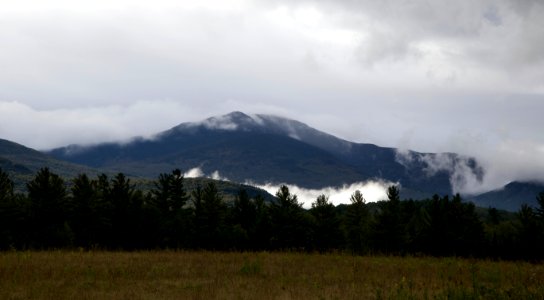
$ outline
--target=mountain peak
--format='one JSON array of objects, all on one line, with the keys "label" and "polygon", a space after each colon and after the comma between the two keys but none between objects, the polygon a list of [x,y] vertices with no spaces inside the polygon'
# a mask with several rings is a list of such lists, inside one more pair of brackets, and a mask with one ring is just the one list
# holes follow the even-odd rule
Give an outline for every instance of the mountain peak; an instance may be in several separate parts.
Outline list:
[{"label": "mountain peak", "polygon": [[199,125],[202,125],[208,129],[217,130],[243,130],[247,131],[253,129],[258,125],[256,121],[251,117],[239,111],[235,111],[225,115],[211,117],[201,122]]},{"label": "mountain peak", "polygon": [[233,119],[252,119],[248,115],[242,112],[238,111],[234,111],[230,113],[229,113],[223,116]]}]

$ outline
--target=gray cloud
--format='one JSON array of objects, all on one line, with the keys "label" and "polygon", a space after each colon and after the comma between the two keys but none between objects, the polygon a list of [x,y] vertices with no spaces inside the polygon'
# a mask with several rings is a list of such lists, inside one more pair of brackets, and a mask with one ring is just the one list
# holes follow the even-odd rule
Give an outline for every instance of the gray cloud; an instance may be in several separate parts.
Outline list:
[{"label": "gray cloud", "polygon": [[483,188],[486,171],[473,159],[469,157],[456,155],[449,153],[417,153],[402,149],[396,150],[396,160],[407,168],[413,167],[415,162],[424,164],[423,171],[430,177],[435,175],[440,172],[445,172],[449,174],[449,178],[453,193],[459,193],[472,195],[487,191],[488,189]]},{"label": "gray cloud", "polygon": [[299,120],[319,129],[349,140],[430,152],[456,152],[477,157],[488,171],[479,186],[464,187],[471,191],[499,186],[509,180],[542,179],[544,137],[540,132],[544,122],[540,115],[544,108],[544,20],[543,1],[498,0],[456,1],[368,1],[334,0],[257,1],[244,0],[184,2],[163,0],[152,1],[94,1],[87,3],[23,0],[3,5],[0,15],[0,137],[42,149],[73,143],[91,143],[129,138],[136,135],[149,135],[187,121],[196,121],[235,110],[251,113],[275,114]]}]

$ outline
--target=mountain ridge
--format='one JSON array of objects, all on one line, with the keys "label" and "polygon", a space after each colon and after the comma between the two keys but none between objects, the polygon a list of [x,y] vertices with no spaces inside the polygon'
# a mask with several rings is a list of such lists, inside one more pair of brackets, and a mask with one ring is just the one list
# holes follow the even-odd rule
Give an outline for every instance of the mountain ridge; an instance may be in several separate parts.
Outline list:
[{"label": "mountain ridge", "polygon": [[[478,181],[486,174],[474,158],[461,156],[454,153],[422,153],[414,151],[405,151],[371,144],[353,143],[318,130],[298,121],[275,116],[259,114],[249,115],[239,112],[233,112],[226,115],[207,118],[201,122],[181,123],[150,138],[137,137],[128,142],[106,143],[91,145],[71,145],[46,152],[40,152],[0,138],[0,168],[14,174],[28,178],[41,167],[47,166],[60,175],[71,177],[83,172],[93,174],[122,172],[129,176],[152,179],[161,173],[169,172],[176,167],[186,170],[198,168],[208,175],[220,170],[222,177],[237,182],[258,184],[275,183],[288,184],[313,189],[317,189],[373,180],[380,180],[401,185],[401,197],[406,198],[422,199],[437,194],[453,194],[454,180],[462,175],[454,172],[465,170]],[[467,199],[483,207],[492,206],[503,209],[516,210],[523,202],[536,207],[535,195],[544,189],[544,185],[527,182],[512,183],[500,189],[475,195],[465,195]]]},{"label": "mountain ridge", "polygon": [[[51,150],[48,154],[60,159],[99,168],[106,168],[144,177],[173,166],[188,169],[198,167],[208,174],[219,170],[225,177],[241,182],[249,180],[261,183],[288,183],[310,188],[319,188],[377,179],[381,179],[400,183],[407,189],[425,193],[452,194],[449,170],[438,170],[429,175],[427,163],[422,157],[428,154],[411,151],[410,166],[399,160],[396,149],[369,144],[349,142],[313,128],[301,122],[277,116],[261,114],[249,115],[236,111],[225,115],[212,117],[199,122],[185,122],[157,134],[150,139],[136,138],[127,143],[105,143],[89,146],[79,146],[75,145]],[[443,155],[454,161],[459,155],[447,153]],[[470,169],[477,169],[476,161]]]},{"label": "mountain ridge", "polygon": [[523,182],[517,181],[513,181],[500,188],[486,192],[470,198],[468,199],[482,207],[493,207],[510,211],[516,211],[524,204],[534,207],[539,207],[536,198],[539,193],[544,191],[544,182],[532,181],[527,181]]}]

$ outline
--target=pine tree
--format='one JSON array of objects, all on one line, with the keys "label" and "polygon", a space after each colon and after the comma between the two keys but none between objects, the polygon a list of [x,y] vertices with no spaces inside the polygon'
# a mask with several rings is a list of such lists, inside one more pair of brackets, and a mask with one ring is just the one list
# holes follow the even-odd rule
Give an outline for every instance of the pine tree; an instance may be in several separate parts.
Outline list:
[{"label": "pine tree", "polygon": [[21,229],[21,220],[23,216],[23,207],[14,193],[14,184],[7,173],[0,169],[0,250],[15,246],[18,240],[19,235],[17,231]]},{"label": "pine tree", "polygon": [[158,212],[158,239],[163,247],[179,247],[187,242],[188,236],[189,212],[184,207],[188,199],[183,183],[183,175],[179,169],[174,169],[171,174],[160,174],[158,179],[155,183],[155,187],[151,192],[152,195],[151,200],[153,205]]},{"label": "pine tree", "polygon": [[217,249],[223,246],[222,234],[223,234],[224,219],[226,212],[222,197],[219,192],[214,182],[209,182],[201,192],[201,207],[199,211],[200,214],[197,218],[199,221],[198,233],[204,247],[210,249]]},{"label": "pine tree", "polygon": [[111,242],[114,248],[133,249],[138,237],[137,226],[139,226],[136,214],[140,211],[137,211],[141,208],[136,206],[141,202],[135,201],[135,191],[128,178],[122,173],[118,173],[111,181],[111,188],[109,191],[109,197],[111,201],[113,213],[112,216],[112,238]]},{"label": "pine tree", "polygon": [[350,199],[351,203],[348,207],[345,218],[345,225],[346,237],[349,249],[355,253],[359,253],[360,254],[368,251],[369,247],[368,240],[369,242],[370,220],[370,214],[364,198],[362,194],[358,189],[352,195]]},{"label": "pine tree", "polygon": [[41,248],[45,248],[65,246],[70,244],[73,238],[71,229],[66,221],[66,217],[68,213],[67,194],[63,180],[56,174],[52,173],[48,168],[41,168],[31,182],[27,183],[28,196],[30,207],[30,217],[34,246]]},{"label": "pine tree", "polygon": [[10,176],[6,173],[0,168],[0,202],[10,201],[12,198],[14,194],[14,185],[13,181],[8,177]]},{"label": "pine tree", "polygon": [[405,220],[403,220],[402,209],[399,190],[396,186],[390,186],[387,191],[388,201],[380,202],[380,211],[377,215],[374,231],[374,243],[377,248],[387,253],[399,253],[404,251],[408,239]]},{"label": "pine tree", "polygon": [[276,201],[273,202],[270,208],[272,229],[272,236],[271,240],[273,248],[280,249],[299,249],[307,245],[309,238],[311,235],[311,228],[308,220],[305,216],[302,208],[302,204],[298,202],[297,195],[291,194],[287,186],[282,185],[276,193]]},{"label": "pine tree", "polygon": [[255,235],[257,216],[257,208],[255,202],[250,199],[246,190],[242,188],[239,191],[232,208],[232,221],[233,229],[232,227],[233,234],[237,239],[237,245],[233,245],[236,247],[240,247],[245,249],[250,248],[249,244]]},{"label": "pine tree", "polygon": [[312,205],[310,212],[314,219],[314,242],[317,249],[322,252],[340,247],[341,239],[340,222],[333,204],[329,202],[329,198],[324,194],[317,197],[316,201]]},{"label": "pine tree", "polygon": [[86,174],[81,174],[73,179],[73,184],[71,189],[72,195],[72,199],[73,211],[71,215],[71,226],[75,235],[75,245],[85,247],[98,244],[98,240],[96,234],[100,232],[100,217],[98,209],[99,200],[98,202],[97,183],[94,181],[89,179]]}]

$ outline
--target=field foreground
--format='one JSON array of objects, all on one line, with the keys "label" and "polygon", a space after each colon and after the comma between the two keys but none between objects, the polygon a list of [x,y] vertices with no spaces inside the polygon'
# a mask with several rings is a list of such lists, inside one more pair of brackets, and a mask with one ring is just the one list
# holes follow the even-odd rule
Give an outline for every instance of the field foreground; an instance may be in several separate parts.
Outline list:
[{"label": "field foreground", "polygon": [[83,252],[52,251],[48,252],[0,252],[0,299],[218,299],[484,299],[544,299],[544,265],[519,262],[498,262],[449,258],[432,258],[355,256],[340,254],[257,253],[180,252],[168,251],[138,252]]}]

